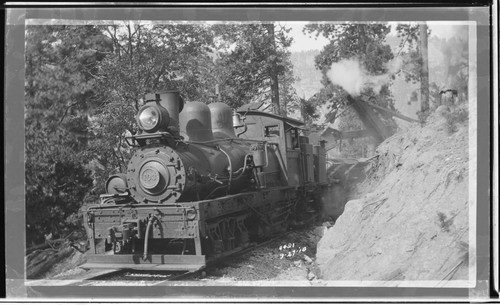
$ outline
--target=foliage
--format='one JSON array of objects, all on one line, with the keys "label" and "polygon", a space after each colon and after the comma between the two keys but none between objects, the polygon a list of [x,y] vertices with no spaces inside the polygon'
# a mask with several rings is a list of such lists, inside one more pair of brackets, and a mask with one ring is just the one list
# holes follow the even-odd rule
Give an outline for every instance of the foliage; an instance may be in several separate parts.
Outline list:
[{"label": "foliage", "polygon": [[[250,102],[265,101],[271,99],[271,92],[270,83],[273,76],[278,76],[280,87],[280,95],[287,100],[293,93],[292,82],[293,84],[292,67],[290,60],[290,53],[287,49],[291,44],[291,39],[286,34],[291,30],[277,25],[253,23],[254,24],[224,24],[214,25],[212,29],[218,40],[214,73],[218,84],[221,84],[220,91],[222,99],[234,108]],[[269,35],[270,26],[274,27],[274,36]]]},{"label": "foliage", "polygon": [[168,89],[175,88],[181,91],[188,100],[200,95],[197,87],[198,81],[193,83],[200,71],[196,70],[197,56],[207,56],[211,42],[211,36],[205,26],[188,24],[164,24],[150,25],[126,23],[122,25],[105,26],[101,29],[112,39],[114,50],[113,54],[105,59],[99,67],[99,84],[102,89],[102,93],[107,93],[108,98],[121,101],[125,104],[139,108],[138,100],[146,94]]},{"label": "foliage", "polygon": [[306,124],[306,128],[310,129],[314,124],[314,122],[320,118],[320,116],[317,110],[321,104],[318,100],[300,98],[296,95],[292,97],[293,101],[288,103],[287,112],[292,113],[300,114],[300,119]]},{"label": "foliage", "polygon": [[96,99],[92,74],[95,70],[96,63],[101,60],[110,47],[106,40],[94,26],[27,26],[26,31],[25,132],[26,148],[26,156],[25,175],[26,179],[27,243],[42,242],[44,234],[52,233],[54,237],[63,233],[68,227],[68,218],[77,211],[86,192],[92,184],[89,172],[85,170],[79,159],[80,153],[85,145],[85,134],[87,126],[87,111],[96,104]]},{"label": "foliage", "polygon": [[469,120],[468,119],[469,114],[467,109],[463,108],[456,108],[452,110],[444,112],[443,115],[445,119],[446,125],[446,130],[448,134],[456,133],[455,132],[459,130],[458,129],[458,125],[462,125]]},{"label": "foliage", "polygon": [[96,64],[109,49],[110,45],[94,26],[28,26],[26,34],[26,96],[30,99],[27,108],[31,111],[29,115],[35,115],[36,110],[41,110],[46,115],[49,111],[55,117],[54,122],[62,123],[68,113],[86,111],[96,103],[95,95],[93,89],[95,82],[92,75],[96,68]]},{"label": "foliage", "polygon": [[327,104],[328,110],[326,117],[326,123],[334,124],[336,120],[342,113],[348,105],[347,92],[343,90],[339,85],[329,84],[323,88],[309,99],[310,104],[318,106],[322,104]]},{"label": "foliage", "polygon": [[397,37],[401,39],[399,47],[399,51],[397,55],[402,58],[402,71],[405,77],[406,82],[416,83],[420,81],[420,78],[422,66],[422,59],[419,53],[418,45],[419,37],[419,25],[411,23],[401,23],[396,26]]},{"label": "foliage", "polygon": [[390,31],[390,26],[378,23],[368,24],[362,24],[354,23],[352,24],[310,24],[305,26],[304,31],[310,34],[314,33],[318,36],[321,35],[330,40],[330,42],[315,59],[316,66],[324,73],[329,69],[332,63],[337,62],[343,59],[358,58],[365,69],[371,74],[382,74],[388,72],[384,64],[392,59],[393,55],[389,45],[384,44],[385,37]]},{"label": "foliage", "polygon": [[[406,82],[410,82],[414,84],[419,83],[420,85],[420,99],[421,109],[416,113],[420,121],[424,123],[430,113],[429,106],[429,102],[436,93],[429,90],[434,86],[429,81],[428,37],[430,35],[430,31],[425,23],[406,23],[404,24],[399,24],[396,28],[398,38],[401,38],[399,55],[402,59],[402,70]],[[422,31],[426,31],[426,35],[422,35]]]},{"label": "foliage", "polygon": [[303,109],[305,116],[311,119],[317,119],[319,118],[319,114],[317,112],[317,108],[319,105],[310,100],[301,99],[301,102],[303,106]]},{"label": "foliage", "polygon": [[43,234],[52,233],[54,237],[63,236],[80,225],[72,220],[78,211],[87,192],[93,184],[90,174],[74,156],[76,151],[70,147],[72,143],[66,140],[69,135],[63,132],[55,134],[44,130],[34,130],[30,128],[27,132],[27,137],[34,137],[38,141],[27,141],[26,170],[26,204],[27,244],[43,242]]},{"label": "foliage", "polygon": [[[288,53],[284,62],[284,70],[282,74],[278,75],[280,107],[282,115],[288,115],[293,113],[293,108],[297,106],[297,101],[299,101],[298,95],[294,87],[297,78],[294,76],[293,67],[290,55],[292,54]],[[311,119],[317,118],[315,115],[315,109],[311,109],[310,111],[306,111]],[[309,107],[308,104],[306,100],[306,107]],[[314,107],[313,105],[310,106]]]},{"label": "foliage", "polygon": [[[402,57],[402,71],[407,82],[415,83],[420,82],[420,78],[422,73],[422,67],[423,65],[421,53],[419,49],[420,33],[420,25],[417,23],[401,23],[396,26],[397,37],[401,39],[397,56]],[[428,28],[427,32],[428,36],[432,33]]]}]

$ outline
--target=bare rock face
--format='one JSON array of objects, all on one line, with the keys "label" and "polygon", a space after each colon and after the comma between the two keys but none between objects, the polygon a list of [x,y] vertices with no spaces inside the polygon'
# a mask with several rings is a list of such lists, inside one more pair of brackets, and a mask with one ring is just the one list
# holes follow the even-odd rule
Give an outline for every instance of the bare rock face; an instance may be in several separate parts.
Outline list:
[{"label": "bare rock face", "polygon": [[[445,108],[430,117],[426,127],[416,125],[408,131],[396,134],[380,145],[377,151],[379,157],[367,171],[367,178],[357,189],[358,199],[349,201],[335,225],[328,229],[318,245],[316,260],[321,272],[321,278],[326,280],[361,281],[381,281],[396,285],[397,281],[435,281],[468,280],[470,264],[474,262],[469,244],[469,211],[474,210],[475,205],[469,193],[469,165],[475,166],[475,154],[469,156],[467,117],[452,116]],[[451,124],[455,126],[453,130],[447,127]],[[461,111],[468,111],[462,107]]]}]

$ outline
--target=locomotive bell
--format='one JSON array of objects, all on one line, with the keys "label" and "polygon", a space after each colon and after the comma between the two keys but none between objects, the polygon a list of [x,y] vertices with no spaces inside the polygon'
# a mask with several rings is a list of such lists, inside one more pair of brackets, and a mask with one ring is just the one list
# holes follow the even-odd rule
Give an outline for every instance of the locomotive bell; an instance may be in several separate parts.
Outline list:
[{"label": "locomotive bell", "polygon": [[233,114],[233,118],[232,116],[233,122],[233,128],[236,128],[244,126],[243,121],[242,123],[241,115],[234,111]]}]

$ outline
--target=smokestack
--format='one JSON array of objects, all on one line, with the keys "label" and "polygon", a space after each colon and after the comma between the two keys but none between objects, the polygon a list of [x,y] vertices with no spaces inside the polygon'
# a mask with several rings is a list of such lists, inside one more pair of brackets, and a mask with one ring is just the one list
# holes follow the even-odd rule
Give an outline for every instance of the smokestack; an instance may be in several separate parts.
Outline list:
[{"label": "smokestack", "polygon": [[160,100],[160,105],[165,108],[168,112],[170,117],[170,122],[168,128],[171,133],[175,136],[179,136],[179,114],[182,110],[184,106],[184,102],[180,95],[180,92],[177,90],[168,90],[156,95]]}]

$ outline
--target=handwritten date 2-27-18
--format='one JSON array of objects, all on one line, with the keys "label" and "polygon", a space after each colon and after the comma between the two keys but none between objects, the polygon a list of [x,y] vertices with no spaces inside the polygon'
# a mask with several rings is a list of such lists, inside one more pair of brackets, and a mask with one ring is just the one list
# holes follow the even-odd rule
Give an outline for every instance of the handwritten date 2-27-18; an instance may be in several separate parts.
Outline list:
[{"label": "handwritten date 2-27-18", "polygon": [[287,243],[289,244],[281,245],[279,248],[280,255],[280,259],[288,258],[292,258],[296,256],[301,253],[305,252],[308,248],[304,246],[302,247],[299,246],[294,243]]}]

